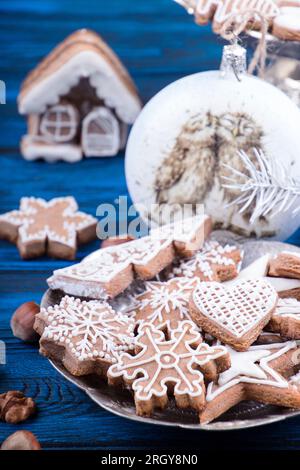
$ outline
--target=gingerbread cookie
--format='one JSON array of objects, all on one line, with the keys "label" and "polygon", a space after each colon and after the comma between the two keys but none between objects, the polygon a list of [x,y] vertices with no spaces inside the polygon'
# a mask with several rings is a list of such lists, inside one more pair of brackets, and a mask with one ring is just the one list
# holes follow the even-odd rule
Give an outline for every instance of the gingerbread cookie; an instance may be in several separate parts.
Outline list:
[{"label": "gingerbread cookie", "polygon": [[168,337],[172,330],[176,329],[181,321],[186,320],[191,320],[189,313],[189,301],[192,291],[198,281],[194,279],[180,278],[176,278],[165,282],[147,282],[143,293],[136,296],[135,301],[136,320],[139,326],[145,323],[152,323],[156,328],[164,330]]},{"label": "gingerbread cookie", "polygon": [[108,247],[104,249],[98,250],[78,264],[55,271],[53,275],[47,282],[52,289],[61,289],[70,294],[94,298],[113,297],[117,295],[130,285],[135,276],[145,280],[151,279],[174,260],[177,240],[184,253],[191,249],[190,240],[198,239],[207,234],[206,226],[210,225],[210,220],[207,216],[193,217],[194,223],[190,225],[191,230],[189,234],[178,232],[178,226],[171,225],[174,234],[168,225],[163,229],[153,231],[150,235],[121,245]]},{"label": "gingerbread cookie", "polygon": [[300,339],[300,303],[297,299],[289,298],[284,299],[279,299],[278,303],[269,323],[268,327],[271,331],[280,333],[284,337],[292,339]]},{"label": "gingerbread cookie", "polygon": [[199,216],[190,217],[176,221],[173,223],[165,225],[150,231],[150,235],[155,238],[172,238],[175,250],[178,256],[188,258],[194,255],[203,245],[205,241],[210,234],[212,229],[212,222],[211,218],[205,215],[197,215]]},{"label": "gingerbread cookie", "polygon": [[140,327],[139,334],[136,340],[135,356],[125,353],[121,354],[117,363],[111,366],[108,371],[108,382],[113,385],[124,383],[130,386],[134,392],[137,415],[150,415],[156,407],[162,409],[167,406],[169,393],[174,394],[177,406],[181,408],[193,408],[200,411],[205,405],[205,390],[203,373],[210,380],[215,380],[220,372],[227,369],[230,364],[227,353],[225,348],[221,346],[211,347],[202,342],[201,336],[191,321],[184,321],[179,324],[177,329],[172,331],[170,340],[166,340],[162,331],[157,329],[151,324],[145,323]]},{"label": "gingerbread cookie", "polygon": [[121,351],[133,350],[134,341],[134,319],[120,313],[116,313],[108,303],[96,301],[83,301],[66,295],[58,305],[41,310],[36,316],[34,328],[41,337],[40,342],[40,352],[44,355],[61,362],[72,374],[78,376],[93,373],[105,376],[108,367],[117,361]]},{"label": "gingerbread cookie", "polygon": [[270,276],[291,278],[300,279],[300,253],[296,252],[288,251],[284,251],[279,254],[270,260],[269,266],[269,270],[268,275]]},{"label": "gingerbread cookie", "polygon": [[222,282],[230,280],[236,277],[239,271],[243,254],[239,248],[230,245],[222,246],[217,241],[207,241],[201,249],[197,251],[192,258],[181,260],[172,270],[169,275],[170,278],[180,276],[191,278],[198,278],[202,281],[213,281]]},{"label": "gingerbread cookie", "polygon": [[21,256],[25,259],[37,257],[46,254],[52,257],[67,259],[74,259],[76,254],[77,244],[87,242],[96,238],[96,231],[97,219],[85,213],[78,211],[78,206],[74,198],[69,196],[56,198],[46,201],[44,199],[31,197],[23,197],[20,202],[20,209],[11,211],[0,215],[0,237],[17,244]]},{"label": "gingerbread cookie", "polygon": [[25,159],[31,160],[42,158],[51,162],[58,160],[73,162],[80,160],[83,155],[90,157],[115,155],[126,143],[128,124],[132,124],[141,110],[141,102],[134,84],[128,72],[117,56],[104,40],[93,31],[82,29],[71,34],[50,53],[28,76],[22,84],[18,100],[19,112],[28,116],[28,131],[21,141],[21,151]]},{"label": "gingerbread cookie", "polygon": [[277,37],[284,40],[299,41],[300,39],[300,5],[297,7],[285,7],[280,9],[280,12],[276,18],[274,19],[272,33]]},{"label": "gingerbread cookie", "polygon": [[238,352],[230,347],[226,347],[230,353],[231,367],[227,370],[219,375],[217,382],[212,382],[208,384],[206,398],[206,407],[200,414],[200,423],[209,423],[240,402],[246,400],[255,400],[262,403],[270,404],[295,408],[300,408],[300,391],[284,377],[285,374],[297,369],[299,366],[299,357],[300,349],[295,341],[291,341],[283,343],[251,346],[248,351],[242,352]]},{"label": "gingerbread cookie", "polygon": [[260,23],[260,18],[255,12],[259,12],[270,24],[273,19],[279,12],[279,8],[273,0],[175,0],[181,4],[194,14],[196,23],[201,24],[206,24],[211,20],[213,23],[213,28],[215,32],[220,32],[223,26],[230,18],[243,29],[250,25],[256,25]]},{"label": "gingerbread cookie", "polygon": [[256,339],[264,327],[269,321],[277,303],[278,295],[271,285],[261,279],[251,279],[237,282],[231,286],[227,286],[214,282],[208,282],[198,283],[192,294],[190,302],[190,314],[195,323],[208,333],[219,339],[223,342],[230,345],[236,349],[242,351],[246,350]]},{"label": "gingerbread cookie", "polygon": [[259,258],[245,268],[241,270],[236,278],[230,281],[225,282],[225,285],[231,285],[241,280],[249,279],[262,278],[266,281],[273,286],[273,288],[277,291],[279,298],[296,298],[300,301],[300,279],[295,279],[279,277],[273,277],[267,276],[269,268],[269,262],[271,258],[270,253]]}]

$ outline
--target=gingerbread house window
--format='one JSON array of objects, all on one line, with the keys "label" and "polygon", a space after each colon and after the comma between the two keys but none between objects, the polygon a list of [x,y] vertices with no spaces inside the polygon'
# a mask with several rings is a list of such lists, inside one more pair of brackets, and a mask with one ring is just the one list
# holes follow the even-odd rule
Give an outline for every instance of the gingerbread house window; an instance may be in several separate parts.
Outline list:
[{"label": "gingerbread house window", "polygon": [[78,113],[75,107],[69,104],[59,104],[49,108],[43,116],[41,120],[40,129],[41,133],[51,141],[58,142],[68,142],[72,140],[75,136],[78,130],[79,118]]},{"label": "gingerbread house window", "polygon": [[120,147],[120,130],[118,121],[114,114],[108,109],[102,106],[96,108],[87,115],[83,121],[82,130],[82,145],[85,156],[106,156],[115,155],[118,151]]}]

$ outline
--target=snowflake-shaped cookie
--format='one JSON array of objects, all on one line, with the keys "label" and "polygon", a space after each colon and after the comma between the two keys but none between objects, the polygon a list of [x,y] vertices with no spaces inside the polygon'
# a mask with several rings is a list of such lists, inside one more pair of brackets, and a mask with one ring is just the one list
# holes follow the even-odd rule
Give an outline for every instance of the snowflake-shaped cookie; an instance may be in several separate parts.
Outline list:
[{"label": "snowflake-shaped cookie", "polygon": [[189,313],[189,302],[192,291],[197,283],[197,279],[180,278],[176,278],[165,282],[150,281],[145,284],[145,291],[135,298],[136,305],[135,307],[137,324],[141,325],[146,322],[153,324],[156,328],[165,330],[168,334],[172,330],[177,328],[179,323],[184,320],[191,320]]},{"label": "snowflake-shaped cookie", "polygon": [[23,258],[31,258],[44,255],[46,253],[50,256],[66,259],[74,259],[76,253],[77,241],[80,243],[89,241],[96,238],[96,229],[97,219],[85,213],[78,211],[78,205],[73,197],[65,197],[55,198],[49,201],[40,198],[28,197],[23,197],[20,202],[20,209],[11,211],[4,214],[0,215],[0,238],[5,238],[16,243]]},{"label": "snowflake-shaped cookie", "polygon": [[151,323],[146,323],[141,326],[136,341],[136,356],[125,353],[121,354],[117,363],[110,367],[108,373],[109,383],[115,384],[122,380],[131,387],[134,392],[137,414],[142,415],[149,415],[155,407],[165,408],[168,401],[168,392],[173,392],[178,407],[191,407],[199,410],[203,408],[205,402],[204,383],[203,373],[212,380],[216,379],[219,372],[227,369],[229,365],[228,357],[226,348],[221,346],[211,347],[201,342],[202,338],[191,321],[182,321],[177,329],[172,331],[170,340],[166,340],[162,331],[157,329]]},{"label": "snowflake-shaped cookie", "polygon": [[58,305],[41,310],[35,320],[35,329],[41,336],[40,345],[42,353],[57,360],[61,360],[67,369],[74,375],[81,375],[96,372],[100,373],[110,365],[118,360],[120,351],[132,349],[134,342],[134,320],[120,313],[116,313],[108,303],[100,301],[83,301],[66,295]]},{"label": "snowflake-shaped cookie", "polygon": [[203,281],[211,281],[222,282],[232,279],[237,276],[241,264],[242,254],[240,250],[235,246],[228,245],[224,246],[215,241],[209,241],[204,244],[203,248],[198,251],[192,258],[181,260],[178,265],[174,267],[169,277],[173,277],[182,276],[190,278],[196,277]]}]

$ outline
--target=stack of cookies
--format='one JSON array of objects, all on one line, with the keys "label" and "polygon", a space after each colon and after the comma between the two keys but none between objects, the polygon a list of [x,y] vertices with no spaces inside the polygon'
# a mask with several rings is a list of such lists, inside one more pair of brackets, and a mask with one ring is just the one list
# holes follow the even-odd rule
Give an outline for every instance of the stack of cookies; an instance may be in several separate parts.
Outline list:
[{"label": "stack of cookies", "polygon": [[[62,363],[72,375],[98,374],[112,386],[130,389],[133,393],[137,414],[149,416],[158,408],[163,410],[173,398],[177,407],[193,409],[197,412],[201,423],[211,422],[242,400],[253,400],[263,403],[300,409],[300,300],[300,254],[284,252],[275,257],[265,256],[246,269],[240,270],[243,252],[236,246],[221,246],[218,242],[208,239],[211,227],[210,219],[205,216],[189,219],[181,226],[174,224],[152,232],[146,238],[97,251],[79,264],[55,272],[49,281],[50,287],[62,289],[66,294],[59,304],[41,310],[36,317],[35,328],[40,335],[40,350],[42,354]],[[132,297],[130,310],[124,314],[111,307],[111,299],[129,286],[137,277],[143,280],[143,289]],[[157,274],[164,270],[164,281],[157,281]],[[80,295],[90,297],[85,300],[75,297]]]}]

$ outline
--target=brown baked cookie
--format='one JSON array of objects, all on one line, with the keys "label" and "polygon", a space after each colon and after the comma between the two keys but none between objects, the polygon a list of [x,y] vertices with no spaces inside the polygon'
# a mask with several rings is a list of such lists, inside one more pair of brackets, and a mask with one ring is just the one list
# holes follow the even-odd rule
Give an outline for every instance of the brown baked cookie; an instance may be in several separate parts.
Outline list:
[{"label": "brown baked cookie", "polygon": [[[48,279],[49,286],[53,289],[60,289],[69,294],[94,298],[113,297],[125,290],[136,276],[144,280],[151,279],[161,271],[172,263],[179,248],[185,254],[204,241],[203,237],[207,235],[207,226],[211,224],[206,216],[198,216],[184,224],[171,224],[150,232],[149,236],[137,239],[121,245],[113,246],[98,250],[78,264],[55,271],[52,277]],[[197,238],[197,245],[193,244]]]},{"label": "brown baked cookie", "polygon": [[179,261],[179,263],[175,265],[169,275],[170,278],[182,276],[189,278],[197,278],[203,281],[211,281],[224,282],[235,278],[238,274],[241,264],[243,254],[238,247],[229,245],[223,246],[215,241],[207,241],[202,248],[197,251],[192,258]]},{"label": "brown baked cookie", "polygon": [[283,40],[300,41],[300,4],[297,6],[287,6],[280,9],[280,13],[274,18],[272,33],[277,37]]},{"label": "brown baked cookie", "polygon": [[16,244],[23,259],[28,259],[38,257],[46,254],[52,257],[66,259],[74,259],[76,254],[77,244],[88,242],[96,238],[96,231],[97,219],[85,213],[78,211],[78,205],[72,196],[55,198],[45,202],[44,199],[32,197],[23,197],[20,202],[20,209],[11,211],[0,215],[0,237],[8,240]]},{"label": "brown baked cookie", "polygon": [[136,314],[136,321],[139,326],[145,323],[152,323],[156,328],[161,329],[169,336],[170,332],[178,327],[179,323],[184,320],[191,320],[189,313],[189,302],[192,291],[197,283],[196,279],[183,278],[178,278],[172,279],[167,282],[150,281],[145,284],[145,291],[134,298],[134,307]]},{"label": "brown baked cookie", "polygon": [[300,253],[289,251],[284,251],[279,254],[271,259],[269,265],[269,270],[268,275],[270,276],[291,278],[300,279]]},{"label": "brown baked cookie", "polygon": [[206,215],[197,215],[192,217],[188,217],[149,231],[152,238],[172,238],[175,251],[178,256],[188,258],[194,255],[203,245],[205,241],[210,234],[212,229],[212,219]]},{"label": "brown baked cookie", "polygon": [[121,354],[118,362],[110,367],[108,371],[108,380],[111,385],[125,384],[131,387],[134,393],[137,415],[151,415],[155,408],[164,409],[168,403],[168,394],[174,395],[178,408],[193,408],[197,410],[203,409],[205,402],[205,390],[203,373],[208,380],[216,380],[218,373],[227,369],[230,365],[226,348],[221,346],[211,347],[202,342],[201,336],[191,321],[184,321],[179,324],[177,329],[172,331],[170,339],[166,340],[162,331],[157,329],[151,324],[144,323],[139,330],[139,334],[136,340],[135,356],[125,353]]},{"label": "brown baked cookie", "polygon": [[278,303],[269,323],[267,328],[274,332],[278,332],[283,336],[290,339],[300,339],[300,303],[297,299],[291,298],[287,298],[285,299],[279,299]]},{"label": "brown baked cookie", "polygon": [[41,337],[40,342],[40,352],[44,355],[62,363],[71,374],[78,376],[93,373],[105,376],[109,366],[116,362],[121,351],[133,350],[134,340],[134,319],[116,312],[106,302],[92,301],[86,302],[66,295],[58,305],[41,310],[36,316],[34,328]]},{"label": "brown baked cookie", "polygon": [[278,295],[271,285],[262,279],[236,281],[233,285],[225,286],[215,282],[199,282],[192,294],[190,302],[190,314],[194,322],[206,332],[212,335],[223,342],[230,345],[237,350],[242,351],[246,350],[256,339],[269,321],[277,303]]},{"label": "brown baked cookie", "polygon": [[253,400],[263,403],[294,408],[300,408],[300,390],[294,386],[285,378],[285,374],[295,371],[299,368],[300,349],[295,341],[289,341],[282,343],[275,344],[258,345],[250,347],[248,351],[242,352],[238,352],[227,346],[231,360],[231,367],[219,375],[218,381],[209,383],[207,387],[206,402],[206,407],[200,414],[200,423],[209,423],[240,402],[246,400]]}]

